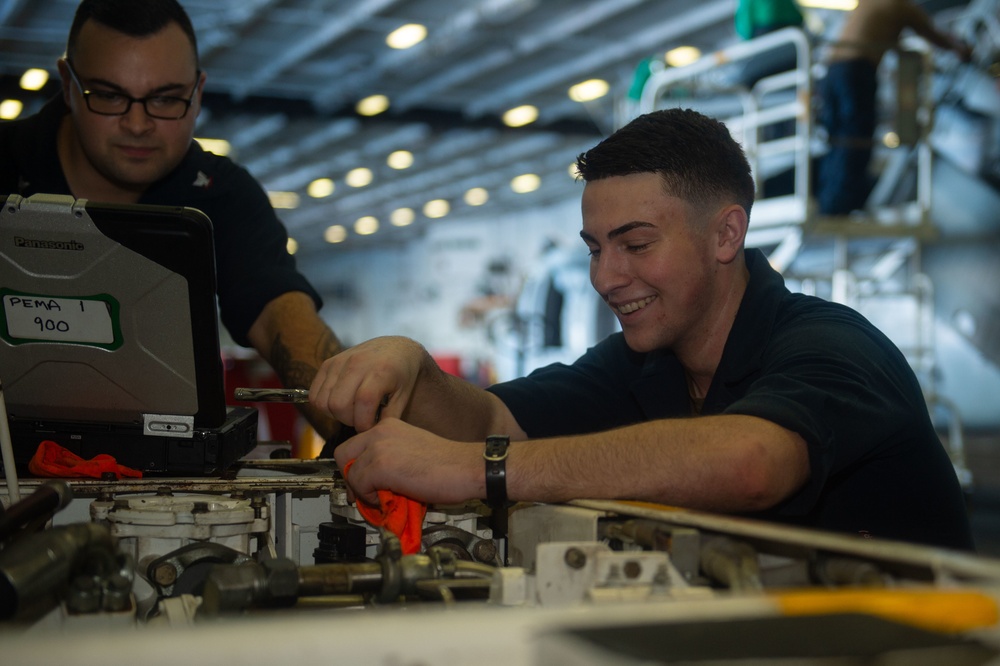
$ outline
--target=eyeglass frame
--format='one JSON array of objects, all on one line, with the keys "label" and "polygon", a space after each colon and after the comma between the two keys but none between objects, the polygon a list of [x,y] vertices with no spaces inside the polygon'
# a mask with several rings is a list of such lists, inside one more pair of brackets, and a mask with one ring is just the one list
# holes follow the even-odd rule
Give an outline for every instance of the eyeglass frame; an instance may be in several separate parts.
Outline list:
[{"label": "eyeglass frame", "polygon": [[[63,59],[72,78],[79,90],[89,111],[98,115],[113,117],[127,115],[135,102],[141,103],[145,114],[149,117],[159,120],[181,120],[187,115],[198,91],[198,83],[202,73],[200,69],[196,69],[196,80],[191,95],[188,99],[170,95],[149,95],[145,97],[136,98],[122,92],[110,91],[96,91],[84,88],[69,58],[67,57]],[[107,94],[119,96],[128,101],[124,111],[113,113],[96,110],[92,107],[90,97],[94,94]],[[185,108],[181,115],[174,117],[167,117],[156,115],[150,112],[147,104],[148,100],[165,99],[185,103]]]}]

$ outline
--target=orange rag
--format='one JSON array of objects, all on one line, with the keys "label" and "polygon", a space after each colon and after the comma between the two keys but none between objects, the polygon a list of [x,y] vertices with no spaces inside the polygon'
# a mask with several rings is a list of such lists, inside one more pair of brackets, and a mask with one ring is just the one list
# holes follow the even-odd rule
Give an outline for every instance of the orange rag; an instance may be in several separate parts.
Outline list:
[{"label": "orange rag", "polygon": [[[427,508],[424,503],[396,494],[388,490],[378,490],[379,506],[368,504],[359,499],[356,504],[359,511],[366,520],[375,527],[385,527],[399,538],[403,554],[412,554],[420,552],[423,522]],[[349,469],[355,461],[351,460],[345,466],[343,472],[346,480]]]},{"label": "orange rag", "polygon": [[124,476],[138,478],[142,478],[142,472],[117,464],[115,458],[106,454],[100,454],[89,460],[85,460],[74,453],[52,441],[46,440],[41,443],[29,463],[29,471],[36,476],[64,478],[69,477],[86,477],[101,478],[104,473],[114,473],[117,480]]}]

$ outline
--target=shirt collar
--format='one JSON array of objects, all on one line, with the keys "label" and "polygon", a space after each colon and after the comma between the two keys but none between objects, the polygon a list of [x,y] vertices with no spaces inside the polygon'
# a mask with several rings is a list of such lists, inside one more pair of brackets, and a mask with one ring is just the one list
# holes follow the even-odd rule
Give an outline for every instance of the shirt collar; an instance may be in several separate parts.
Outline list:
[{"label": "shirt collar", "polygon": [[789,292],[780,273],[773,269],[760,249],[746,249],[745,258],[750,277],[748,284],[726,343],[713,383],[713,387],[735,385],[761,369],[762,355],[772,334],[782,300]]}]

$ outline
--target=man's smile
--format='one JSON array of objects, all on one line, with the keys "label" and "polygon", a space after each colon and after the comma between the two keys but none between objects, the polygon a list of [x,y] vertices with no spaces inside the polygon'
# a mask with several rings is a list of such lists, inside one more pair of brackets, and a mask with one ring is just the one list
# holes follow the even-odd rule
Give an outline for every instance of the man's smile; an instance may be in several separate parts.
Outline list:
[{"label": "man's smile", "polygon": [[629,314],[643,308],[657,298],[654,296],[649,296],[640,300],[630,302],[619,305],[613,305],[611,306],[621,314]]}]

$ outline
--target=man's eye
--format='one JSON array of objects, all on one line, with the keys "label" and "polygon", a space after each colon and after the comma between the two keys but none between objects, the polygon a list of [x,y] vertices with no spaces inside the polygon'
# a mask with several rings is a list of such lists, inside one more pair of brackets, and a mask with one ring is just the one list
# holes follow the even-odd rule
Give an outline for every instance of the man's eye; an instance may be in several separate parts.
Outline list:
[{"label": "man's eye", "polygon": [[104,91],[91,91],[91,96],[102,102],[112,103],[122,103],[126,98],[122,95],[117,93]]},{"label": "man's eye", "polygon": [[168,96],[155,96],[147,99],[147,103],[157,108],[169,108],[183,101],[177,98]]},{"label": "man's eye", "polygon": [[639,244],[631,244],[626,246],[627,251],[636,252],[641,251],[649,247],[650,243],[643,243]]}]

